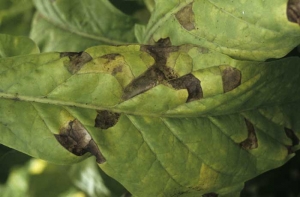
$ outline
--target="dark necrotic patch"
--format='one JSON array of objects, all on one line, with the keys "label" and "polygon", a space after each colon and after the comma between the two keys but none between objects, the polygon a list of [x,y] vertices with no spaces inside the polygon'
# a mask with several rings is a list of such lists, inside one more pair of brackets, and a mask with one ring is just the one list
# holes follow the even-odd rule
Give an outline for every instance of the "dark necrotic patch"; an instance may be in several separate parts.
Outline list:
[{"label": "dark necrotic patch", "polygon": [[155,61],[154,65],[153,65],[142,74],[136,78],[128,85],[124,88],[123,99],[127,100],[148,90],[156,86],[157,85],[167,81],[170,80],[177,78],[177,76],[173,69],[166,66],[167,58],[170,52],[178,51],[178,47],[174,47],[164,46],[164,45],[160,43],[159,46],[153,45],[147,45],[141,46],[141,51],[144,51],[148,53],[153,57]]},{"label": "dark necrotic patch", "polygon": [[247,128],[248,134],[248,135],[247,139],[240,143],[240,145],[243,149],[248,150],[254,149],[258,147],[257,136],[256,138],[256,133],[255,129],[253,125],[249,120],[245,119],[245,123]]},{"label": "dark necrotic patch", "polygon": [[287,7],[287,17],[290,22],[297,23],[300,25],[300,0],[288,0]]},{"label": "dark necrotic patch", "polygon": [[226,66],[224,70],[223,68],[222,75],[223,89],[224,93],[228,92],[238,87],[241,83],[241,73],[238,69],[228,66]]},{"label": "dark necrotic patch", "polygon": [[203,93],[200,80],[195,77],[195,76],[191,74],[187,74],[189,75],[186,75],[176,79],[168,81],[172,86],[173,88],[178,89],[187,89],[188,93],[188,97],[186,102],[189,102],[203,98]]},{"label": "dark necrotic patch", "polygon": [[118,121],[120,116],[120,114],[105,110],[97,111],[97,115],[95,121],[95,127],[103,129],[107,129],[114,126]]},{"label": "dark necrotic patch", "polygon": [[284,128],[286,134],[288,138],[290,138],[292,142],[292,146],[287,146],[288,152],[288,154],[291,154],[295,152],[293,149],[293,146],[295,146],[299,144],[299,139],[296,135],[294,131],[288,128]]},{"label": "dark necrotic patch", "polygon": [[114,60],[117,58],[115,57],[122,56],[118,53],[109,53],[111,54],[106,54],[102,56],[101,57],[101,58],[106,59],[110,61]]},{"label": "dark necrotic patch", "polygon": [[106,161],[104,157],[100,151],[98,147],[90,135],[84,127],[79,121],[75,119],[75,120],[71,121],[64,127],[60,130],[60,134],[56,135],[54,135],[59,143],[65,148],[72,153],[78,156],[81,156],[88,152],[89,152],[95,156],[98,163],[102,163]]},{"label": "dark necrotic patch", "polygon": [[195,20],[194,13],[192,7],[193,7],[193,3],[190,3],[179,11],[175,16],[178,21],[186,30],[190,31],[194,29],[195,29]]},{"label": "dark necrotic patch", "polygon": [[218,197],[218,194],[214,193],[209,193],[202,195],[202,197]]},{"label": "dark necrotic patch", "polygon": [[65,65],[68,70],[71,74],[74,74],[80,70],[84,64],[92,60],[92,58],[88,53],[84,52],[62,52],[64,53],[60,53],[60,57],[69,57],[69,59],[70,61],[65,63]]}]

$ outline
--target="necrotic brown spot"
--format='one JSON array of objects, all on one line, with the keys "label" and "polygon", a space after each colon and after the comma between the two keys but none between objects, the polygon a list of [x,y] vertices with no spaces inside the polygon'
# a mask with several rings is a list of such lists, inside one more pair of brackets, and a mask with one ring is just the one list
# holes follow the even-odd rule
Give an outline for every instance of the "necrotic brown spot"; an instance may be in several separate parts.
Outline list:
[{"label": "necrotic brown spot", "polygon": [[188,97],[186,102],[189,102],[203,98],[203,93],[202,88],[200,84],[200,80],[191,74],[187,74],[189,75],[186,75],[176,79],[168,81],[172,86],[173,88],[178,89],[187,89],[188,93]]},{"label": "necrotic brown spot", "polygon": [[249,150],[254,149],[258,147],[257,139],[255,129],[253,125],[249,120],[245,119],[245,123],[247,128],[248,134],[248,138],[242,142],[241,141],[240,146],[244,149]]},{"label": "necrotic brown spot", "polygon": [[202,197],[218,197],[218,194],[214,193],[209,193],[202,195]]},{"label": "necrotic brown spot", "polygon": [[104,157],[100,151],[98,147],[90,135],[84,127],[79,121],[75,119],[75,120],[69,122],[69,124],[60,130],[60,134],[56,135],[54,135],[59,143],[65,148],[69,151],[78,156],[81,156],[87,152],[89,152],[95,156],[98,163],[102,163],[106,161]]},{"label": "necrotic brown spot", "polygon": [[286,134],[288,138],[290,138],[292,142],[292,146],[287,146],[288,152],[288,154],[294,153],[293,146],[295,146],[299,144],[299,139],[296,135],[294,131],[288,128],[284,128]]},{"label": "necrotic brown spot", "polygon": [[287,17],[290,22],[298,23],[300,26],[300,0],[289,0],[287,4]]},{"label": "necrotic brown spot", "polygon": [[115,60],[117,56],[122,56],[118,53],[112,53],[110,54],[106,54],[102,56],[101,57],[101,58],[111,60],[109,61]]},{"label": "necrotic brown spot", "polygon": [[135,79],[128,85],[124,88],[123,99],[127,100],[148,90],[168,80],[175,79],[177,76],[172,69],[166,66],[167,58],[170,52],[177,51],[179,47],[172,47],[166,46],[166,47],[162,45],[157,46],[143,45],[145,46],[141,46],[141,51],[144,51],[148,53],[153,57],[155,61],[154,65],[153,65],[142,74]]},{"label": "necrotic brown spot", "polygon": [[222,70],[222,75],[223,89],[224,93],[228,92],[238,87],[241,83],[241,73],[238,69],[228,66],[227,65],[223,71]]},{"label": "necrotic brown spot", "polygon": [[65,63],[65,65],[68,70],[71,74],[74,74],[80,70],[84,64],[92,60],[92,58],[88,53],[84,52],[63,52],[65,53],[60,53],[60,57],[69,57],[69,59],[70,61]]},{"label": "necrotic brown spot", "polygon": [[180,10],[175,16],[178,21],[186,30],[190,31],[194,29],[195,29],[195,22],[193,8],[192,10],[193,4],[191,3],[185,7]]},{"label": "necrotic brown spot", "polygon": [[95,120],[95,127],[103,129],[107,129],[114,126],[117,123],[120,116],[120,114],[105,110],[100,110],[102,111],[97,111],[98,113]]}]

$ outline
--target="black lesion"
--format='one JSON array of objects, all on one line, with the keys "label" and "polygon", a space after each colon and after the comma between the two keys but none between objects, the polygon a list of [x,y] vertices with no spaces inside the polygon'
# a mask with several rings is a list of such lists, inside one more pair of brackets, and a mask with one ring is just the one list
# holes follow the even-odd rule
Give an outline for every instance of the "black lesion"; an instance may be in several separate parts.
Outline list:
[{"label": "black lesion", "polygon": [[96,157],[96,161],[99,163],[103,163],[106,161],[104,157],[100,151],[98,147],[90,135],[84,127],[79,121],[75,119],[75,120],[69,122],[67,126],[66,126],[61,129],[59,134],[55,135],[54,135],[59,143],[65,148],[72,153],[78,156],[81,156],[88,152],[89,152]]},{"label": "black lesion", "polygon": [[299,144],[299,139],[296,135],[294,131],[290,129],[285,127],[284,129],[286,134],[289,139],[291,139],[292,143],[292,145],[291,146],[287,146],[288,152],[288,154],[290,154],[294,153],[293,147]]},{"label": "black lesion", "polygon": [[218,197],[218,194],[211,192],[213,193],[208,193],[201,196],[203,197]]},{"label": "black lesion", "polygon": [[169,46],[171,40],[167,39],[162,39],[155,45],[147,45],[141,46],[141,51],[145,51],[153,57],[155,61],[154,65],[153,65],[142,74],[135,79],[128,85],[124,89],[123,99],[127,100],[147,91],[156,86],[160,84],[171,86],[175,89],[187,89],[188,95],[187,102],[197,100],[203,97],[202,89],[200,84],[200,80],[191,74],[180,77],[175,72],[172,68],[166,66],[167,60],[169,53],[177,51],[180,49],[176,46]]},{"label": "black lesion", "polygon": [[92,58],[88,53],[84,52],[62,52],[64,53],[60,53],[60,57],[69,57],[69,59],[70,61],[65,63],[65,65],[68,70],[71,74],[74,74],[78,72],[83,66],[83,65],[92,60]]},{"label": "black lesion", "polygon": [[203,93],[201,85],[200,80],[191,74],[188,74],[176,79],[168,81],[172,86],[173,88],[178,89],[187,89],[188,93],[188,97],[186,102],[189,102],[201,99],[202,97],[203,99]]},{"label": "black lesion", "polygon": [[240,143],[240,145],[243,149],[248,150],[254,149],[258,147],[258,143],[256,135],[256,132],[254,126],[249,120],[245,119],[245,123],[247,128],[248,133],[248,137],[244,141]]},{"label": "black lesion", "polygon": [[103,129],[107,129],[114,126],[118,122],[120,115],[121,114],[113,112],[106,110],[99,110],[98,109],[97,114],[95,121],[95,127]]},{"label": "black lesion", "polygon": [[287,4],[287,17],[290,22],[297,23],[300,25],[300,0],[289,0]]},{"label": "black lesion", "polygon": [[222,77],[223,89],[224,93],[228,92],[238,87],[241,83],[241,73],[238,69],[228,66],[222,71]]}]

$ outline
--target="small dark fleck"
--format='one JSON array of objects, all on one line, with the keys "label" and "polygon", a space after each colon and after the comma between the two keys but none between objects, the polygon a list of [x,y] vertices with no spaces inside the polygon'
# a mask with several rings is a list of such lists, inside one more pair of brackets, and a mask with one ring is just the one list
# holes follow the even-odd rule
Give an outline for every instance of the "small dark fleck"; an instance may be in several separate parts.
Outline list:
[{"label": "small dark fleck", "polygon": [[287,7],[287,17],[290,22],[297,23],[300,25],[300,0],[288,0]]},{"label": "small dark fleck", "polygon": [[90,135],[84,127],[79,121],[75,119],[75,120],[69,122],[69,124],[60,130],[60,134],[56,135],[54,135],[59,143],[65,148],[72,153],[78,156],[81,156],[88,152],[89,152],[95,156],[98,163],[102,163],[106,161],[104,157],[100,151],[98,147]]},{"label": "small dark fleck", "polygon": [[95,127],[103,129],[107,129],[114,126],[118,121],[120,116],[120,114],[105,110],[97,111],[97,113],[98,113],[95,120]]},{"label": "small dark fleck", "polygon": [[218,197],[218,194],[214,193],[209,193],[202,195],[202,197]]},{"label": "small dark fleck", "polygon": [[203,98],[203,93],[200,80],[195,77],[195,76],[191,74],[187,74],[187,75],[181,77],[173,80],[168,81],[172,86],[173,88],[178,89],[187,89],[188,93],[188,97],[186,102],[189,102]]},{"label": "small dark fleck", "polygon": [[88,53],[84,52],[62,52],[64,53],[60,53],[60,57],[69,57],[70,62],[65,62],[65,65],[68,70],[71,74],[75,74],[77,72],[82,68],[84,64],[92,60],[92,58]]},{"label": "small dark fleck", "polygon": [[247,139],[240,143],[240,145],[243,149],[248,150],[254,149],[258,147],[258,145],[255,129],[253,125],[249,120],[245,119],[245,123],[247,128],[248,134],[248,135]]},{"label": "small dark fleck", "polygon": [[195,29],[195,20],[194,13],[192,7],[193,7],[193,3],[190,3],[179,11],[175,16],[178,21],[186,30],[190,31],[194,29]]},{"label": "small dark fleck", "polygon": [[222,75],[223,89],[224,93],[228,92],[238,87],[241,83],[241,73],[238,69],[228,66],[222,71]]}]

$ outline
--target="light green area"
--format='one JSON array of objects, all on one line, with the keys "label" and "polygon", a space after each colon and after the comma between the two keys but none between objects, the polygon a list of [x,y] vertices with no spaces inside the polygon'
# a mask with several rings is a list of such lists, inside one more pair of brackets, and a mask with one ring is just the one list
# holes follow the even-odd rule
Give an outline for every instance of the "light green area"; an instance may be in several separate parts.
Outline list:
[{"label": "light green area", "polygon": [[[91,135],[106,159],[104,164],[99,165],[102,170],[117,180],[135,196],[181,196],[186,197],[199,196],[213,191],[221,195],[239,191],[242,187],[242,183],[268,170],[281,166],[294,155],[288,153],[287,146],[291,146],[293,142],[285,135],[284,127],[291,129],[300,137],[300,125],[298,119],[300,111],[299,99],[300,95],[299,83],[300,59],[295,57],[269,62],[255,62],[234,60],[228,56],[201,48],[186,46],[180,47],[178,51],[172,52],[167,57],[167,65],[173,68],[178,77],[191,73],[200,80],[203,91],[203,99],[186,103],[188,92],[184,89],[176,90],[165,82],[126,101],[122,98],[124,87],[150,67],[154,61],[150,54],[142,51],[138,45],[120,46],[107,46],[93,47],[86,50],[93,58],[76,73],[72,74],[66,68],[70,61],[68,57],[60,58],[59,53],[48,53],[13,57],[0,59],[0,71],[1,75],[0,88],[0,128],[1,132],[0,143],[35,157],[61,164],[71,164],[80,161],[91,155],[75,156],[66,150],[58,143],[53,135],[58,133],[62,126],[75,119],[81,122]],[[233,67],[241,71],[241,85],[231,91],[223,93],[222,82],[222,70],[225,66]],[[121,114],[117,124],[107,129],[94,128],[97,110],[110,110]],[[240,144],[248,136],[245,118],[253,124],[256,132],[258,148],[250,150],[241,149]],[[109,60],[109,54],[119,54]],[[176,62],[186,60],[184,65]]]},{"label": "light green area", "polygon": [[[155,8],[151,16],[149,23],[145,26],[136,26],[136,36],[141,44],[152,43],[162,38],[169,37],[173,45],[178,45],[190,43],[210,48],[231,56],[238,59],[257,60],[265,60],[271,58],[279,58],[284,56],[295,47],[300,44],[300,29],[299,25],[288,21],[286,13],[287,5],[287,0],[259,1],[253,1],[237,0],[228,2],[223,0],[174,0],[168,1],[160,0],[156,0]],[[191,23],[195,26],[192,30],[187,30],[178,20],[176,16],[181,10],[192,3],[192,12],[186,13],[186,18],[194,18]]]},{"label": "light green area", "polygon": [[38,11],[33,21],[30,37],[37,43],[43,52],[50,51],[80,51],[84,50],[88,47],[103,44],[114,45],[119,44],[132,43],[136,42],[133,31],[133,29],[135,22],[133,18],[124,14],[111,5],[108,0],[92,0],[78,1],[68,0],[46,1],[34,0],[34,3]]},{"label": "light green area", "polygon": [[22,55],[33,54],[39,53],[39,49],[35,43],[30,39],[28,37],[18,36],[13,36],[4,34],[0,34],[0,58],[7,57]]}]

